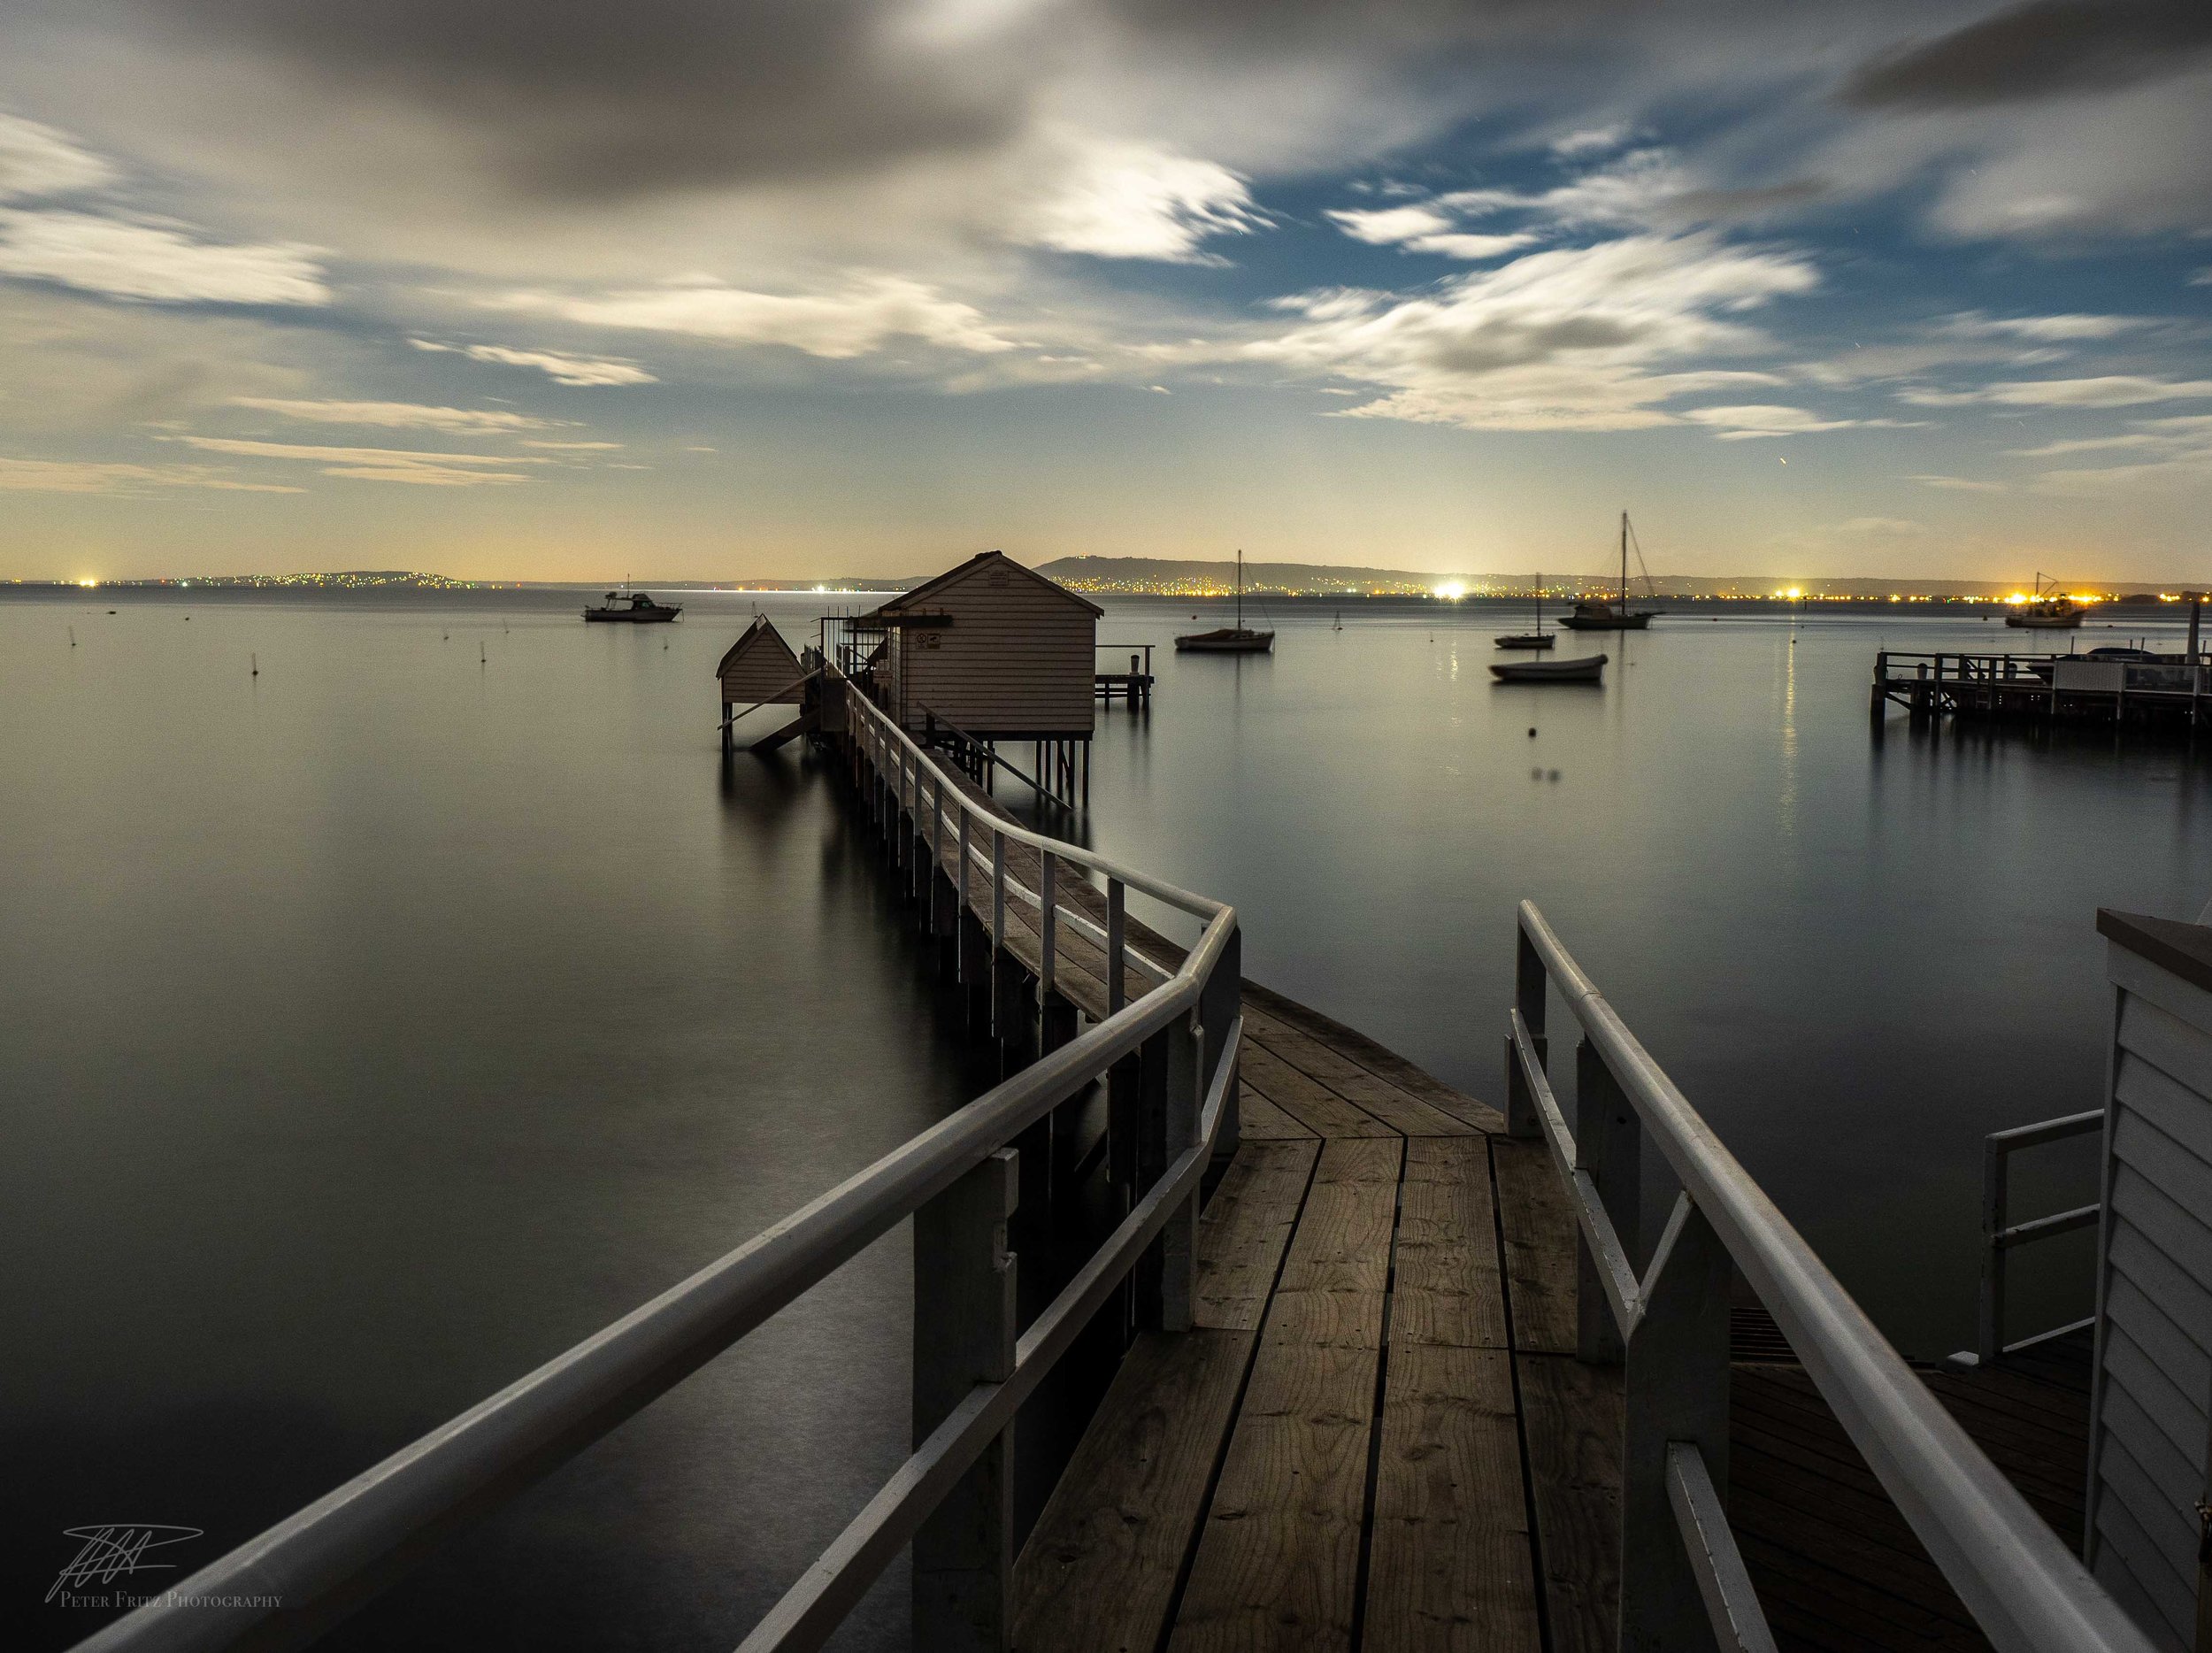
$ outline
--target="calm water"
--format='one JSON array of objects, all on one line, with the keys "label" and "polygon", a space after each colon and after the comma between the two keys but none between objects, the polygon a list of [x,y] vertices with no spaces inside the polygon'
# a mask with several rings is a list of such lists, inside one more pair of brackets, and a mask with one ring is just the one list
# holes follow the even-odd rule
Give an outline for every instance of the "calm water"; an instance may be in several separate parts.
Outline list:
[{"label": "calm water", "polygon": [[[58,1647],[98,1620],[39,1603],[87,1522],[178,1522],[207,1528],[196,1565],[714,1257],[987,1083],[935,1014],[929,982],[821,774],[801,755],[718,765],[710,669],[756,600],[701,597],[667,634],[581,627],[567,598],[309,604],[108,599],[0,604],[0,1289],[12,1357],[0,1370],[6,1477],[0,1620]],[[1981,1134],[2096,1102],[2106,1011],[2097,905],[2193,917],[2212,892],[2212,797],[2175,746],[1868,727],[1865,685],[1875,648],[2002,647],[1995,626],[1924,619],[1676,620],[1621,640],[1602,691],[1497,688],[1484,671],[1506,617],[1471,609],[1280,616],[1274,658],[1179,660],[1162,648],[1157,710],[1103,719],[1088,838],[1242,911],[1248,973],[1368,1031],[1476,1095],[1494,1098],[1516,900],[1532,896],[1694,1100],[1908,1351],[1936,1354],[1970,1341]],[[353,1646],[727,1646],[902,1456],[908,1265],[895,1236],[545,1485],[350,1629]],[[1102,639],[1165,644],[1191,608],[1129,602],[1110,609]],[[851,1646],[898,1646],[904,1611],[895,1578],[856,1622]],[[2039,1307],[2072,1313],[2079,1254],[2054,1257]],[[797,642],[821,599],[761,599]],[[2056,1200],[2080,1167],[2056,1155],[2030,1186]]]}]

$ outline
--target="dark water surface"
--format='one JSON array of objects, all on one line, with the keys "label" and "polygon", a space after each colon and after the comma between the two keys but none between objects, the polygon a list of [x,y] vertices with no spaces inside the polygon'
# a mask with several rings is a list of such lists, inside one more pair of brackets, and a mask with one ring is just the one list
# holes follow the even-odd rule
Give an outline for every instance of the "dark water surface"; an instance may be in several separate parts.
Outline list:
[{"label": "dark water surface", "polygon": [[[757,600],[695,595],[674,628],[582,627],[565,596],[281,602],[100,596],[0,604],[0,1303],[11,1352],[0,1369],[0,1620],[25,1646],[65,1646],[105,1615],[40,1602],[87,1523],[176,1522],[209,1530],[178,1557],[194,1566],[710,1260],[981,1088],[824,773],[801,756],[717,764],[711,668]],[[1490,634],[1522,621],[1471,607],[1283,616],[1272,659],[1179,659],[1160,649],[1157,709],[1102,719],[1089,839],[1242,911],[1248,972],[1494,1099],[1516,899],[1533,896],[1655,1054],[1909,1353],[1939,1353],[1970,1341],[1981,1134],[2096,1102],[2108,1015],[2096,906],[2193,917],[2212,890],[2212,797],[2184,748],[2132,740],[1869,729],[1865,688],[1875,648],[2002,648],[1993,624],[1915,618],[1672,619],[1623,640],[1601,691],[1494,687]],[[895,1235],[565,1470],[349,1629],[351,1646],[729,1646],[903,1455],[910,1268]],[[1166,643],[1188,606],[1112,604],[1101,639]],[[899,1646],[905,1613],[895,1578],[854,1626],[850,1646]],[[2030,1274],[2029,1307],[2073,1313],[2079,1254]],[[759,599],[797,643],[825,598]],[[2078,1167],[2058,1158],[2026,1185],[2057,1200]]]}]

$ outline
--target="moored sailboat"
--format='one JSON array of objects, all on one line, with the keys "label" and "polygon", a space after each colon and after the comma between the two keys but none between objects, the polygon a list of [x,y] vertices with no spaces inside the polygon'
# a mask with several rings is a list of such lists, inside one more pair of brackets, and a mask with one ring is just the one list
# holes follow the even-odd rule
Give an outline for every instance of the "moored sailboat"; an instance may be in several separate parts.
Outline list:
[{"label": "moored sailboat", "polygon": [[1236,557],[1236,617],[1234,625],[1202,633],[1179,635],[1174,639],[1177,652],[1250,653],[1271,653],[1275,634],[1273,631],[1246,628],[1241,620],[1242,555],[1240,548]]},{"label": "moored sailboat", "polygon": [[1628,514],[1624,510],[1621,516],[1620,540],[1620,572],[1617,601],[1609,598],[1579,601],[1560,624],[1571,630],[1646,630],[1657,611],[1633,611],[1630,608],[1627,568],[1630,530]]},{"label": "moored sailboat", "polygon": [[1546,650],[1555,647],[1557,634],[1544,630],[1542,603],[1542,575],[1536,574],[1535,629],[1531,633],[1499,634],[1494,641],[1495,647],[1502,650]]}]

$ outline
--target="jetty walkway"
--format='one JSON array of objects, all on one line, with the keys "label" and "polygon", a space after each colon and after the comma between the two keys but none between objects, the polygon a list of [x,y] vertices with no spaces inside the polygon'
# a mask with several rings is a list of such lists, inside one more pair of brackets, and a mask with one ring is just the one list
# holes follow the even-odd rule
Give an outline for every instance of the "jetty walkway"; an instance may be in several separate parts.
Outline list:
[{"label": "jetty walkway", "polygon": [[[2066,1498],[2086,1409],[2064,1368],[2010,1366],[1945,1379],[1901,1360],[1629,1032],[1532,905],[1521,907],[1500,1109],[1465,1096],[1349,1028],[1245,980],[1233,909],[1020,825],[814,654],[805,719],[882,847],[896,890],[964,996],[972,1030],[1003,1047],[1007,1079],[786,1219],[81,1643],[107,1653],[304,1646],[465,1520],[498,1506],[680,1382],[877,1240],[904,1226],[914,1245],[913,1452],[741,1642],[740,1653],[822,1647],[895,1557],[910,1556],[913,1640],[920,1653],[1498,1650],[1995,1648],[2002,1653],[2151,1653],[2154,1646],[2076,1558]],[[1119,1327],[1120,1365],[1026,1542],[1016,1544],[1011,1457],[1019,1408],[1081,1336]],[[1019,1319],[1008,1219],[1038,1195],[1102,1175],[1109,1231],[1041,1311]],[[1572,1085],[1554,1092],[1548,1024],[1573,1026]],[[1646,1182],[1678,1190],[1644,1222]]]}]

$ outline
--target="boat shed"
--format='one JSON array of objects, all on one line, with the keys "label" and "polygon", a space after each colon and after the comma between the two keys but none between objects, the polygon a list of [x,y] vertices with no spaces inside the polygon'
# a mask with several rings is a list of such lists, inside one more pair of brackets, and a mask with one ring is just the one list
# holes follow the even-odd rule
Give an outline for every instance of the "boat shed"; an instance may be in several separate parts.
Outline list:
[{"label": "boat shed", "polygon": [[800,703],[805,669],[767,616],[759,614],[724,656],[717,667],[723,705]]},{"label": "boat shed", "polygon": [[1088,742],[1095,727],[1094,653],[1099,606],[993,550],[886,602],[855,626],[882,628],[886,640],[874,673],[875,698],[910,732],[949,731],[975,741]]}]

